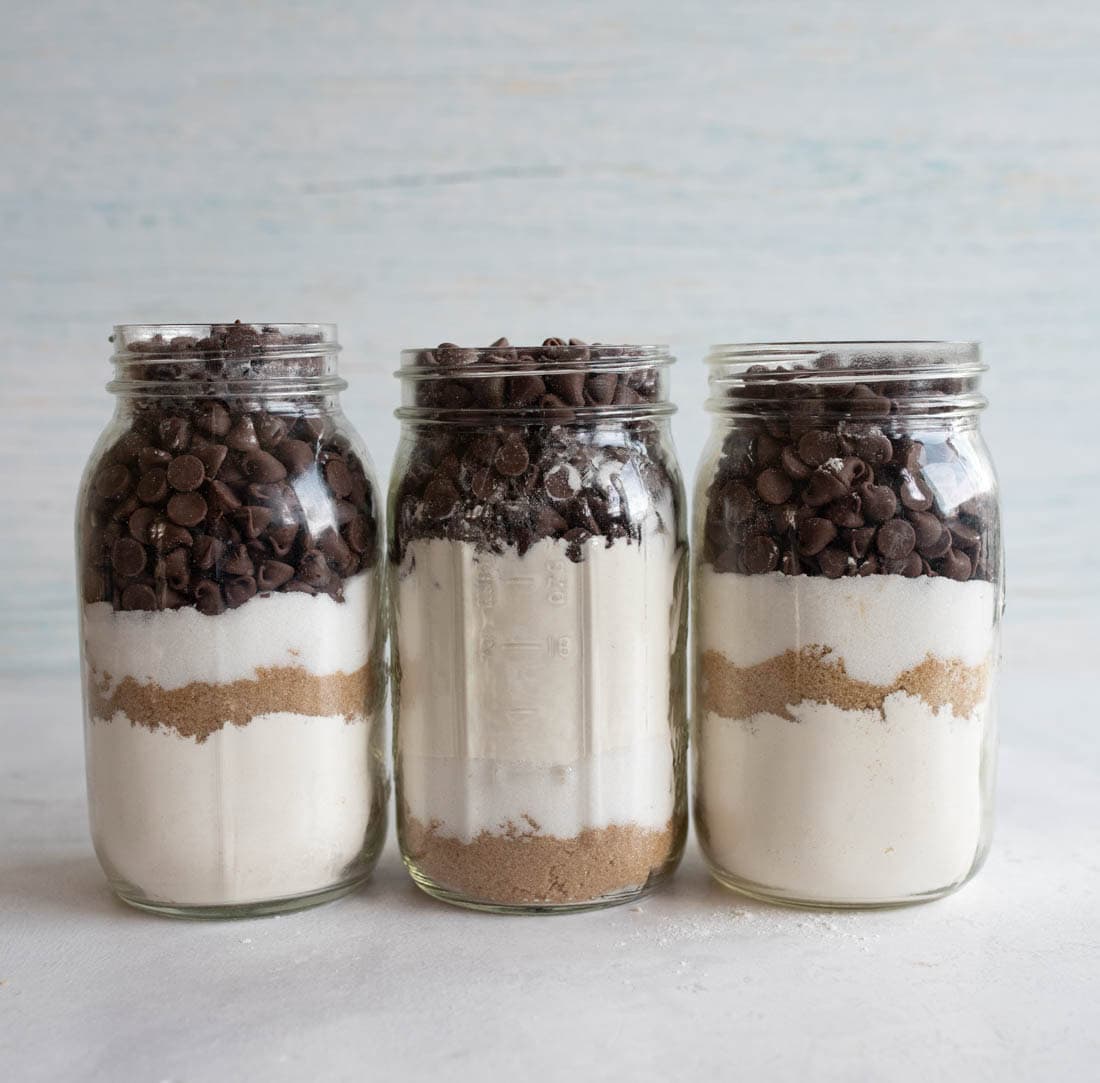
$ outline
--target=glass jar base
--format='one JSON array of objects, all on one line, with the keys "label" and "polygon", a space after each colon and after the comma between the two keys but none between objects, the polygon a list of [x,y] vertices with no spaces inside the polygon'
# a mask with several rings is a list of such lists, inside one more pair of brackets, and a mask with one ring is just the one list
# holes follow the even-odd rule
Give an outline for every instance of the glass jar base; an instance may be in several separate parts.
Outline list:
[{"label": "glass jar base", "polygon": [[190,919],[242,919],[280,914],[315,907],[347,895],[364,883],[370,877],[368,872],[349,881],[306,894],[246,903],[185,906],[151,900],[129,892],[126,888],[113,887],[114,892],[121,901],[136,909],[162,916]]},{"label": "glass jar base", "polygon": [[923,893],[897,898],[862,900],[843,900],[809,899],[769,886],[738,878],[708,863],[710,874],[718,883],[734,892],[762,902],[798,909],[815,910],[876,910],[897,909],[941,899],[958,891],[971,879],[970,874],[957,882]]},{"label": "glass jar base", "polygon": [[439,884],[419,870],[410,862],[406,861],[406,866],[413,880],[420,889],[433,898],[466,909],[499,914],[520,915],[548,915],[577,913],[608,908],[636,901],[648,895],[665,882],[670,873],[663,871],[654,874],[643,884],[589,900],[557,902],[497,902],[469,897]]}]

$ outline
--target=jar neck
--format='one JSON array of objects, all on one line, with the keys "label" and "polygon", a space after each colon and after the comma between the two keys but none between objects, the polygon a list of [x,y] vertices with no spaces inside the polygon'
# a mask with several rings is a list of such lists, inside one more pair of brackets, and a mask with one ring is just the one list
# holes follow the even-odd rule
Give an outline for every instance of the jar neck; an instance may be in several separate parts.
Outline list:
[{"label": "jar neck", "polygon": [[404,350],[398,375],[402,384],[402,405],[396,415],[404,421],[428,425],[502,426],[608,426],[669,417],[676,409],[668,400],[668,368],[674,360],[665,346],[592,345],[573,340],[548,339],[540,346],[513,346],[503,339],[489,347],[462,347],[447,343],[433,349]]},{"label": "jar neck", "polygon": [[976,343],[920,342],[751,344],[713,347],[708,357],[710,394],[706,409],[723,416],[772,419],[797,417],[820,423],[857,422],[882,425],[894,419],[941,418],[945,420],[974,418],[988,403],[980,391],[981,374],[986,370]]},{"label": "jar neck", "polygon": [[125,399],[171,398],[188,399],[270,399],[333,398],[347,385],[338,375],[337,356],[340,349],[333,324],[243,324],[239,321],[232,324],[176,325],[119,325],[113,332],[115,377],[107,389]]}]

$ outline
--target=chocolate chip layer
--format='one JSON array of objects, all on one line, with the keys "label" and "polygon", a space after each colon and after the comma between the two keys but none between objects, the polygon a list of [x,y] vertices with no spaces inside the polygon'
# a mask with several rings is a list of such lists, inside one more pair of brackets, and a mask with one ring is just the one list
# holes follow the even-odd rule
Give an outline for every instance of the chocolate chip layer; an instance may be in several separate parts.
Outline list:
[{"label": "chocolate chip layer", "polygon": [[822,575],[831,578],[855,575],[945,576],[959,581],[993,578],[996,511],[993,494],[977,494],[952,506],[930,481],[929,465],[962,462],[950,435],[920,441],[909,430],[920,424],[904,417],[911,398],[930,394],[949,395],[959,389],[951,379],[858,383],[859,368],[853,368],[851,382],[808,383],[787,370],[754,364],[730,393],[738,418],[724,441],[721,457],[706,496],[703,560],[720,572]]},{"label": "chocolate chip layer", "polygon": [[[300,342],[271,330],[237,324],[216,328],[208,340],[150,340],[128,346],[130,355],[151,354],[156,360],[140,364],[142,380],[203,382],[196,397],[149,394],[134,398],[126,429],[99,459],[83,498],[83,597],[87,603],[106,601],[121,610],[160,610],[191,606],[213,616],[269,591],[325,593],[341,600],[344,581],[375,561],[378,544],[377,501],[362,461],[314,396],[270,398],[267,411],[256,407],[264,395],[262,350]],[[248,401],[217,393],[251,374],[256,384]],[[319,359],[306,357],[300,376],[310,376]],[[180,366],[160,360],[166,352],[188,358]],[[292,363],[284,357],[278,362],[285,372]],[[203,361],[198,377],[194,360]]]},{"label": "chocolate chip layer", "polygon": [[414,374],[403,374],[414,381],[412,443],[404,470],[395,482],[392,560],[400,562],[409,543],[421,538],[448,538],[498,553],[513,545],[521,554],[541,538],[565,540],[569,560],[582,561],[586,541],[638,540],[649,515],[664,529],[659,507],[678,515],[679,478],[662,445],[659,426],[643,409],[663,401],[661,382],[656,368],[625,364],[612,368],[614,349],[572,340],[549,338],[539,347],[513,347],[503,337],[487,348],[464,348],[448,342],[418,356]]}]

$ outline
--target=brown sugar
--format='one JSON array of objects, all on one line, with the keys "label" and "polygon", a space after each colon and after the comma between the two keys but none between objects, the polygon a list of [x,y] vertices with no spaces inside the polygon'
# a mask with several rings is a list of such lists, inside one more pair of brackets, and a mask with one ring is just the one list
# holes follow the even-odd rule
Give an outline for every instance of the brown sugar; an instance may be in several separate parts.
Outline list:
[{"label": "brown sugar", "polygon": [[366,664],[349,675],[339,671],[320,677],[301,667],[257,667],[255,679],[247,678],[224,683],[192,682],[177,689],[165,689],[152,682],[140,682],[128,676],[113,686],[109,675],[91,672],[88,681],[89,716],[94,720],[109,720],[120,711],[131,723],[153,730],[162,727],[174,729],[184,738],[194,738],[200,743],[226,725],[245,726],[256,716],[276,712],[288,712],[311,716],[342,716],[349,721],[364,718],[376,708],[375,699],[382,684],[374,664]]},{"label": "brown sugar", "polygon": [[929,655],[918,665],[903,672],[890,685],[878,685],[848,676],[843,658],[833,657],[827,647],[814,645],[788,651],[751,667],[736,666],[717,650],[705,651],[701,665],[701,701],[705,711],[730,719],[742,719],[766,712],[794,722],[790,708],[804,701],[828,703],[845,710],[874,710],[884,715],[885,699],[898,691],[919,698],[936,710],[948,705],[957,717],[968,717],[986,698],[990,675],[990,661],[971,667],[956,659],[945,660]]},{"label": "brown sugar", "polygon": [[427,825],[406,814],[401,826],[403,852],[419,873],[436,885],[471,902],[505,905],[526,905],[584,903],[640,887],[674,863],[684,836],[672,820],[661,830],[646,830],[633,824],[586,829],[570,839],[538,834],[538,825],[528,818],[522,827],[513,825],[501,835],[483,831],[471,842],[441,835],[438,821]]}]

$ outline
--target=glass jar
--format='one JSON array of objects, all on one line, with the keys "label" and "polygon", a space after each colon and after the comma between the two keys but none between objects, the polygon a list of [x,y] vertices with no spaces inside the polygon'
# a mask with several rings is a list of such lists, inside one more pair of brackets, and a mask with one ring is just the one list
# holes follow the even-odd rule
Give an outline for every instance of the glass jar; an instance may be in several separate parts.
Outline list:
[{"label": "glass jar", "polygon": [[986,857],[991,837],[995,762],[994,684],[1003,599],[1001,541],[994,470],[978,426],[982,364],[975,344],[899,342],[718,346],[709,355],[713,428],[696,482],[694,672],[695,818],[704,853],[717,880],[748,895],[799,905],[841,907],[888,906],[943,896],[967,882]]},{"label": "glass jar", "polygon": [[116,894],[135,907],[188,916],[245,916],[325,902],[366,878],[383,843],[388,791],[380,531],[375,483],[367,452],[339,409],[335,330],[331,325],[248,325],[120,326],[114,329],[117,411],[93,452],[81,485],[76,515],[88,790],[92,833],[97,855]]},{"label": "glass jar", "polygon": [[552,339],[538,347],[511,347],[504,339],[483,350],[444,346],[402,354],[403,428],[390,494],[395,743],[398,828],[403,859],[418,885],[437,898],[477,908],[513,912],[572,910],[609,905],[638,897],[674,871],[686,832],[685,768],[686,724],[684,668],[687,570],[683,488],[670,435],[666,347],[598,346]]}]

